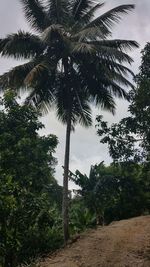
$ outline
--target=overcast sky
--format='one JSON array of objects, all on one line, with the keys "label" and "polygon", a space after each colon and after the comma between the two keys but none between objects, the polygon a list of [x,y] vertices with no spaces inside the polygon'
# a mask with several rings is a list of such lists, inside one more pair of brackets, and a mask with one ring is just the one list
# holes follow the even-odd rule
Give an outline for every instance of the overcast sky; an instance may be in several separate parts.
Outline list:
[{"label": "overcast sky", "polygon": [[[134,63],[132,66],[132,70],[136,73],[138,72],[138,68],[140,64],[140,51],[150,39],[150,31],[149,27],[150,23],[150,0],[106,0],[105,7],[100,11],[102,12],[121,4],[135,4],[136,6],[135,10],[124,17],[120,24],[114,28],[113,38],[132,39],[138,41],[140,45],[140,49],[138,49],[131,54],[134,59]],[[107,147],[99,143],[99,138],[96,136],[95,121],[93,121],[93,126],[89,129],[85,129],[79,126],[76,129],[75,133],[72,134],[71,139],[71,151],[70,168],[73,172],[77,169],[88,174],[91,164],[95,164],[100,162],[103,160],[108,164],[111,160],[108,154]],[[21,0],[0,0],[0,37],[3,37],[7,34],[15,32],[20,29],[25,30],[30,30],[30,29],[25,20],[23,14],[20,4]],[[65,139],[65,127],[59,123],[55,117],[54,112],[52,112],[41,120],[45,125],[45,129],[42,130],[42,134],[47,134],[52,133],[57,135],[59,139],[59,143],[56,155],[58,162],[56,177],[60,184],[62,181],[62,169],[64,153]],[[128,103],[126,102],[117,100],[117,108],[116,115],[112,116],[111,114],[94,109],[93,114],[93,118],[97,114],[103,114],[105,119],[109,121],[110,123],[118,121],[126,115],[128,107]],[[19,63],[12,60],[0,59],[0,74]]]}]

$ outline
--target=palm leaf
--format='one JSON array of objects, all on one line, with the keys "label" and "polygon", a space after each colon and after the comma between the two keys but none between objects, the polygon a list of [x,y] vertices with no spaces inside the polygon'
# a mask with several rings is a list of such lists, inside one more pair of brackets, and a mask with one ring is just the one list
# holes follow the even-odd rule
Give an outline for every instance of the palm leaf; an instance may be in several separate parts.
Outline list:
[{"label": "palm leaf", "polygon": [[108,80],[108,87],[110,91],[113,95],[114,96],[120,98],[124,98],[125,100],[129,100],[129,94],[121,87],[115,82],[112,80]]},{"label": "palm leaf", "polygon": [[84,22],[86,24],[91,21],[94,17],[95,16],[95,12],[99,10],[100,8],[104,6],[104,3],[100,3],[98,4],[97,4],[93,7],[84,15],[83,16],[81,19],[82,23]]},{"label": "palm leaf", "polygon": [[92,19],[94,18],[95,14],[96,11],[101,8],[104,4],[105,3],[100,3],[102,4],[97,4],[88,11],[81,17],[80,16],[80,20],[79,18],[72,27],[72,29],[73,31],[84,25],[88,24],[91,20]]},{"label": "palm leaf", "polygon": [[106,66],[106,68],[110,68],[108,69],[116,71],[126,76],[129,76],[130,75],[134,77],[135,76],[132,70],[125,66],[114,61],[107,59],[103,60],[102,60],[101,64],[102,62],[103,66]]},{"label": "palm leaf", "polygon": [[125,86],[125,87],[129,87],[133,89],[135,88],[133,84],[122,75],[120,73],[113,71],[111,71],[112,76],[112,80],[113,80],[119,84]]},{"label": "palm leaf", "polygon": [[53,89],[51,92],[51,86],[47,91],[47,87],[45,85],[39,84],[33,89],[32,89],[25,101],[25,104],[34,106],[36,109],[40,110],[43,114],[47,114],[49,112],[53,105],[55,101],[55,97],[53,93]]},{"label": "palm leaf", "polygon": [[80,42],[87,41],[93,41],[99,39],[105,39],[107,37],[108,33],[103,26],[99,26],[101,27],[97,27],[85,28],[81,30],[74,34],[73,32],[72,36],[72,40],[76,40]]},{"label": "palm leaf", "polygon": [[58,24],[54,24],[50,26],[43,32],[42,37],[42,39],[45,43],[50,44],[53,42],[62,41],[65,35],[66,35],[65,32],[64,28],[60,25]]},{"label": "palm leaf", "polygon": [[111,27],[121,19],[121,15],[123,14],[127,14],[128,12],[134,8],[134,5],[122,5],[120,6],[119,6],[110,10],[102,15],[99,16],[94,20],[84,27],[83,27],[82,31],[89,29],[92,31],[95,27],[97,28],[103,29],[103,31],[105,34],[105,36],[107,36],[111,34]]},{"label": "palm leaf", "polygon": [[73,0],[72,13],[75,20],[79,20],[88,10],[92,7],[93,1],[89,0],[75,0],[74,2]]},{"label": "palm leaf", "polygon": [[24,10],[25,15],[27,20],[35,30],[42,31],[46,28],[51,24],[50,19],[49,19],[46,11],[42,4],[42,1],[40,0],[19,0],[22,2]]},{"label": "palm leaf", "polygon": [[[125,100],[129,100],[129,96],[128,92],[119,85],[122,85],[126,87],[124,88],[128,87],[132,87],[133,89],[133,84],[129,82],[126,78],[118,73],[112,71],[112,72],[108,73],[106,71],[105,74],[101,78],[99,82],[100,83],[101,83],[103,89],[104,87],[107,92],[113,96],[120,98],[124,98]],[[101,92],[99,93],[100,95],[101,93]],[[96,93],[98,94],[98,92]]]},{"label": "palm leaf", "polygon": [[[128,54],[116,49],[116,48],[105,47],[103,46],[99,47],[99,50],[96,50],[96,47],[90,45],[85,43],[80,43],[78,44],[73,46],[72,49],[72,56],[74,56],[74,61],[78,64],[85,64],[88,72],[88,67],[91,68],[91,64],[93,65],[91,70],[95,70],[95,76],[96,74],[96,68],[101,70],[101,66],[102,67],[104,71],[111,68],[113,69],[114,65],[119,71],[119,68],[121,72],[128,73],[128,70],[131,75],[133,75],[133,72],[131,71],[126,67],[121,66],[123,62],[128,64],[132,64],[133,60]],[[87,56],[91,54],[91,58]]]},{"label": "palm leaf", "polygon": [[75,44],[74,42],[71,53],[77,55],[77,54],[80,55],[80,54],[83,55],[81,54],[86,55],[96,55],[96,50],[94,45],[80,42],[76,42]]},{"label": "palm leaf", "polygon": [[80,66],[78,70],[78,75],[80,79],[82,82],[82,87],[87,89],[84,91],[82,90],[84,95],[86,95],[86,90],[88,93],[89,100],[93,102],[101,108],[105,110],[107,110],[113,113],[114,115],[115,109],[115,104],[114,99],[112,94],[108,89],[110,85],[109,83],[109,79],[105,77],[104,76],[103,69],[100,67],[97,68],[97,67],[94,61],[92,65],[91,66],[90,62],[87,62],[86,66]]},{"label": "palm leaf", "polygon": [[[86,99],[85,94],[84,95],[80,93],[78,93],[76,89],[75,90],[74,88],[77,99],[77,102],[75,106],[75,112],[76,114],[78,108],[79,110],[77,116],[80,119],[78,119],[80,124],[81,124],[86,127],[90,127],[92,125],[92,121],[91,110],[89,103]],[[77,109],[77,105],[78,103],[78,107]]]},{"label": "palm leaf", "polygon": [[47,82],[43,80],[49,79],[49,76],[53,76],[53,74],[55,71],[57,67],[57,63],[52,60],[47,61],[45,58],[45,61],[43,56],[43,62],[42,60],[36,65],[31,70],[26,77],[24,81],[25,85],[29,87],[33,87],[34,88],[39,82],[43,81],[43,83],[45,83]]},{"label": "palm leaf", "polygon": [[95,100],[97,107],[98,105],[101,109],[111,112],[113,114],[115,114],[116,105],[114,99],[112,95],[108,90],[107,88],[101,87],[100,86],[97,88],[95,88],[94,92],[91,92],[91,96],[93,96]]},{"label": "palm leaf", "polygon": [[48,13],[51,20],[51,23],[54,24],[64,24],[66,22],[69,15],[69,4],[68,0],[48,0]]},{"label": "palm leaf", "polygon": [[115,48],[111,47],[104,46],[100,46],[99,48],[98,55],[99,59],[108,59],[112,61],[116,61],[120,63],[126,63],[130,64],[134,61],[133,60],[128,54],[121,51]]},{"label": "palm leaf", "polygon": [[82,112],[80,112],[79,117],[79,123],[83,126],[87,128],[91,126],[92,126],[92,121],[91,110],[88,104],[89,103],[82,105]]},{"label": "palm leaf", "polygon": [[8,72],[7,72],[0,76],[0,89],[3,91],[8,88],[14,88],[16,90],[20,89],[25,87],[24,81],[29,72],[34,68],[36,62],[32,61],[31,62],[20,65],[14,68]]},{"label": "palm leaf", "polygon": [[47,67],[44,64],[40,63],[34,67],[27,75],[24,81],[25,84],[30,87],[33,86],[34,88],[34,84],[36,84],[38,79],[40,79],[45,71],[48,71]]},{"label": "palm leaf", "polygon": [[44,44],[43,44],[38,36],[20,31],[16,34],[11,34],[6,37],[7,38],[1,39],[0,40],[0,51],[2,56],[13,57],[16,59],[22,58],[26,59],[32,57],[34,57],[40,54],[44,49]]},{"label": "palm leaf", "polygon": [[113,40],[108,40],[92,41],[88,43],[94,45],[97,47],[97,50],[102,46],[110,47],[118,49],[122,51],[122,50],[126,51],[127,50],[131,50],[139,47],[138,43],[136,41],[128,40],[124,40],[117,39]]},{"label": "palm leaf", "polygon": [[[38,71],[37,69],[37,73],[39,71],[40,78],[39,76],[36,81],[33,82],[31,88],[28,84],[28,89],[32,89],[30,92],[30,93],[26,99],[25,103],[29,105],[33,105],[36,108],[40,110],[44,114],[48,113],[53,106],[54,105],[56,104],[56,80],[58,80],[57,75],[58,77],[59,73],[51,71],[50,73],[49,69],[49,65],[44,62],[44,67],[43,65],[40,69],[40,66]],[[38,65],[37,68],[38,69]]]}]

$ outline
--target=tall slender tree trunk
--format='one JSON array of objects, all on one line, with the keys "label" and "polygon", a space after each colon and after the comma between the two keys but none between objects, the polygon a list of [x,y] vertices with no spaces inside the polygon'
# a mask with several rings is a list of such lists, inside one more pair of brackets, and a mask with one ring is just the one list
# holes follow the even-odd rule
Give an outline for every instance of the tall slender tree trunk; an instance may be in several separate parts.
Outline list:
[{"label": "tall slender tree trunk", "polygon": [[64,171],[63,188],[63,202],[62,206],[63,222],[63,228],[64,238],[64,242],[66,245],[68,238],[69,240],[69,225],[68,208],[68,183],[69,165],[70,147],[70,143],[71,125],[71,111],[68,111],[67,125],[66,132],[66,143],[65,152],[64,167]]}]

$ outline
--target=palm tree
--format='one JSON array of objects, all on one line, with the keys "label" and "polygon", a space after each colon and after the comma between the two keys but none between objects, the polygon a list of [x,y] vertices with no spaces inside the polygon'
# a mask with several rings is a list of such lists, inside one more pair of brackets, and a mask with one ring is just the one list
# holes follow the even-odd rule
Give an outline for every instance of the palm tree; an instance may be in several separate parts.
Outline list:
[{"label": "palm tree", "polygon": [[[125,40],[110,40],[112,26],[120,20],[122,15],[133,9],[135,5],[121,5],[103,14],[99,13],[104,4],[96,3],[96,0],[49,0],[45,1],[37,0],[20,0],[22,4],[26,19],[32,27],[35,33],[31,33],[20,31],[15,34],[10,34],[5,38],[0,40],[0,51],[2,56],[28,60],[27,62],[12,69],[0,77],[0,86],[3,91],[8,87],[17,90],[29,89],[29,94],[25,102],[32,104],[44,111],[48,111],[54,104],[56,109],[58,119],[67,125],[66,136],[66,145],[64,167],[63,217],[64,240],[66,242],[69,236],[68,229],[68,182],[70,139],[70,132],[78,122],[90,127],[92,122],[91,117],[90,103],[94,103],[102,108],[114,113],[115,107],[114,96],[127,99],[128,95],[124,89],[124,86],[132,86],[126,75],[133,75],[132,71],[124,65],[127,63],[131,64],[132,60],[126,51],[139,46],[135,41]],[[100,14],[96,17],[95,18],[95,14]]]}]

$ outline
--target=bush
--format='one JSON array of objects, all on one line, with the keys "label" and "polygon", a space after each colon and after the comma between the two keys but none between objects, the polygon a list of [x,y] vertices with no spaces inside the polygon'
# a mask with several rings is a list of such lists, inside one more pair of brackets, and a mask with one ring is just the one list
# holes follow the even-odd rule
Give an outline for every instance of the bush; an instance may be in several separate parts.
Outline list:
[{"label": "bush", "polygon": [[[30,257],[34,257],[41,254],[59,247],[62,242],[62,234],[60,228],[61,221],[59,208],[60,204],[55,197],[55,191],[59,190],[60,198],[62,193],[61,187],[57,183],[53,176],[54,172],[54,166],[56,161],[53,155],[58,142],[56,136],[51,135],[40,137],[37,132],[44,126],[38,120],[38,114],[34,109],[28,106],[20,106],[16,101],[12,92],[7,92],[1,102],[3,108],[0,112],[0,197],[0,264],[5,267],[15,267],[20,263],[24,261],[28,261]],[[50,193],[53,187],[53,194]]]}]

